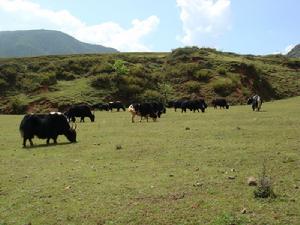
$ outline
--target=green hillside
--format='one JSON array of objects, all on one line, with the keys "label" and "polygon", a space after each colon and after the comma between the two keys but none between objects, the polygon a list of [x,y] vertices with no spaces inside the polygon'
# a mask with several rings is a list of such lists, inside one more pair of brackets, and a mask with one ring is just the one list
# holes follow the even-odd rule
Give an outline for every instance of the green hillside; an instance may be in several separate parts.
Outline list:
[{"label": "green hillside", "polygon": [[201,49],[194,47],[190,48],[182,48],[174,50],[170,53],[123,53],[88,55],[56,56],[10,59],[0,59],[0,88],[1,92],[0,107],[2,113],[22,113],[26,111],[43,111],[55,108],[62,109],[68,105],[83,102],[92,104],[103,101],[119,100],[129,103],[137,101],[156,100],[166,101],[174,99],[203,97],[210,102],[211,99],[219,96],[226,97],[231,104],[243,104],[247,98],[254,93],[258,93],[266,100],[278,99],[300,95],[300,59],[293,59],[283,56],[263,56],[241,55],[219,52],[213,49]]},{"label": "green hillside", "polygon": [[93,53],[106,53],[117,52],[117,50],[99,45],[94,45],[81,42],[70,36],[62,32],[50,30],[28,30],[26,31],[0,31],[0,57],[25,57],[30,56],[53,55],[80,54]]}]

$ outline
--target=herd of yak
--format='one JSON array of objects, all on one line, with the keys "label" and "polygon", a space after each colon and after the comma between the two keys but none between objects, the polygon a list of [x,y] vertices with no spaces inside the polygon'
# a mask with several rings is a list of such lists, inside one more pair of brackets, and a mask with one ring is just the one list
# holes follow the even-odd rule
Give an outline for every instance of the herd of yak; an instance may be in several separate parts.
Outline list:
[{"label": "herd of yak", "polygon": [[[76,117],[80,117],[80,122],[84,122],[84,118],[86,117],[90,118],[91,122],[95,122],[95,116],[92,112],[92,110],[102,110],[111,111],[116,108],[117,112],[121,110],[125,111],[125,106],[120,101],[106,103],[101,103],[90,106],[86,105],[75,105],[70,107],[65,113],[55,112],[51,112],[48,114],[34,114],[34,113],[25,115],[20,124],[20,132],[23,139],[23,147],[25,147],[28,139],[31,147],[33,144],[32,139],[36,136],[41,139],[46,139],[46,143],[49,144],[51,138],[56,144],[58,135],[65,135],[70,142],[76,142]],[[149,116],[154,122],[158,118],[160,118],[161,114],[166,113],[165,105],[159,102],[149,102],[144,103],[136,103],[129,105],[128,110],[132,116],[132,123],[134,120],[135,116],[140,116],[140,122],[144,118],[148,121]],[[195,100],[183,100],[171,101],[167,103],[167,107],[172,107],[176,110],[181,108],[181,112],[186,112],[187,110],[193,111],[204,112],[208,105],[205,103],[204,99],[199,99]],[[262,103],[262,99],[257,94],[249,98],[247,104],[251,104],[253,111],[260,110]],[[212,104],[215,108],[219,107],[228,109],[229,105],[225,99],[213,99]]]}]

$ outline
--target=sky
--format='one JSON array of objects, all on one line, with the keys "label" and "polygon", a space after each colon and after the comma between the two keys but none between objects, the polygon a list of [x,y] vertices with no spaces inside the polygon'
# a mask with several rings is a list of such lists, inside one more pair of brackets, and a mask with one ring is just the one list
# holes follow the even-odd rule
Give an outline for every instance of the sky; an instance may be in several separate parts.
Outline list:
[{"label": "sky", "polygon": [[15,30],[45,29],[58,30],[66,33],[81,41],[115,48],[123,52],[136,52],[145,51],[164,52],[181,47],[192,46],[216,48],[221,51],[260,55],[279,53],[285,54],[294,46],[300,43],[300,31],[299,27],[300,21],[300,0],[294,0],[171,0],[0,0],[0,31]]}]

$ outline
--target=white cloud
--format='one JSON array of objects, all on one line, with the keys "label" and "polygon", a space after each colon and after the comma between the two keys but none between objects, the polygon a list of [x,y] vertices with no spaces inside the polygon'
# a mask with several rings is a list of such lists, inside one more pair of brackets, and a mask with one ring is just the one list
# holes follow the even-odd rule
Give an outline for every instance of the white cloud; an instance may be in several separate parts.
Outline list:
[{"label": "white cloud", "polygon": [[159,19],[155,16],[151,16],[145,20],[136,20],[138,19],[132,21],[132,27],[128,29],[122,28],[119,24],[111,22],[104,23],[99,25],[91,26],[85,26],[77,30],[74,34],[74,36],[81,40],[92,43],[96,40],[105,45],[114,47],[121,50],[132,51],[151,51],[148,47],[141,43],[141,39],[153,31],[157,27],[159,23]]},{"label": "white cloud", "polygon": [[226,31],[230,29],[230,8],[231,0],[176,0],[178,6],[180,10],[180,18],[182,22],[184,35],[180,39],[181,42],[186,45],[191,45],[206,46],[215,47],[217,39]]},{"label": "white cloud", "polygon": [[42,8],[39,4],[34,3],[29,0],[0,0],[0,30],[10,30],[47,29],[59,30],[67,33],[82,41],[103,45],[116,48],[122,51],[151,51],[146,45],[141,42],[143,38],[153,32],[160,22],[158,16],[151,16],[144,20],[140,20],[136,19],[132,21],[132,26],[126,29],[114,22],[107,22],[96,25],[88,25],[74,16],[66,10],[54,11]]}]

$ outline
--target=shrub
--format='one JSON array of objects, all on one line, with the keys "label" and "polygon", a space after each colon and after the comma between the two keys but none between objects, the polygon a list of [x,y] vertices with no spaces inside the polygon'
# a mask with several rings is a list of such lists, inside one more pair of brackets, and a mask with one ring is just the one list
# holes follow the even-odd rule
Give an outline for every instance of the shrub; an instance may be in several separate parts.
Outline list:
[{"label": "shrub", "polygon": [[212,83],[212,84],[214,91],[224,97],[228,96],[229,95],[235,90],[236,86],[236,85],[231,79],[227,78],[220,78],[216,80]]},{"label": "shrub", "polygon": [[9,88],[9,85],[5,80],[0,77],[0,92],[3,92],[8,86]]},{"label": "shrub", "polygon": [[154,90],[147,90],[140,96],[140,100],[143,101],[161,101],[163,98],[163,96],[158,92]]},{"label": "shrub", "polygon": [[276,196],[273,190],[271,179],[267,174],[265,164],[263,164],[263,167],[261,176],[260,176],[258,185],[256,190],[254,190],[254,194],[255,198],[275,198]]},{"label": "shrub", "polygon": [[31,66],[30,70],[31,69],[34,72],[52,72],[56,70],[57,70],[57,68],[55,64],[54,63],[50,63],[46,65],[44,64],[46,63],[42,63],[38,65],[34,67],[35,66]]},{"label": "shrub", "polygon": [[223,67],[219,67],[217,70],[220,75],[226,75],[226,69]]},{"label": "shrub", "polygon": [[105,63],[98,64],[94,66],[91,70],[92,75],[93,74],[104,73],[110,73],[114,71],[113,65],[107,62],[103,62]]},{"label": "shrub", "polygon": [[11,113],[16,114],[24,114],[26,112],[27,106],[22,103],[18,98],[13,98],[15,99],[12,99],[10,103]]},{"label": "shrub", "polygon": [[95,87],[108,89],[109,88],[112,86],[113,82],[115,79],[115,75],[111,74],[103,73],[105,74],[99,74],[94,78],[92,80],[91,85]]},{"label": "shrub", "polygon": [[11,85],[15,85],[16,81],[17,73],[18,75],[18,70],[20,69],[18,65],[10,64],[6,65],[4,65],[0,67],[0,77],[5,80],[5,81]]},{"label": "shrub", "polygon": [[184,86],[186,90],[190,93],[192,93],[199,92],[199,91],[201,87],[200,83],[196,81],[189,81],[185,83]]},{"label": "shrub", "polygon": [[48,86],[53,85],[57,83],[56,76],[56,74],[52,73],[45,73],[43,74],[39,74],[39,76],[41,80],[40,84],[42,85],[46,85]]},{"label": "shrub", "polygon": [[135,77],[139,77],[143,78],[146,77],[147,73],[147,71],[146,71],[144,66],[142,64],[138,64],[134,66],[130,69],[130,75],[134,76]]},{"label": "shrub", "polygon": [[171,56],[173,57],[177,57],[185,55],[189,55],[193,53],[198,51],[199,49],[198,47],[194,46],[193,47],[189,47],[179,48],[172,50]]},{"label": "shrub", "polygon": [[197,71],[194,76],[197,79],[201,81],[207,82],[208,81],[212,78],[212,71],[208,69],[202,69],[198,71]]},{"label": "shrub", "polygon": [[121,60],[116,60],[114,64],[113,63],[113,68],[115,72],[119,75],[124,75],[128,74],[129,71],[126,65],[125,66],[125,61]]},{"label": "shrub", "polygon": [[56,74],[56,79],[61,80],[65,80],[67,81],[76,79],[76,75],[73,74],[73,73],[65,71],[57,71]]},{"label": "shrub", "polygon": [[199,70],[199,65],[198,65],[194,63],[182,63],[177,65],[176,64],[175,69],[178,71],[176,71],[179,76],[186,76],[193,77],[195,73]]}]

